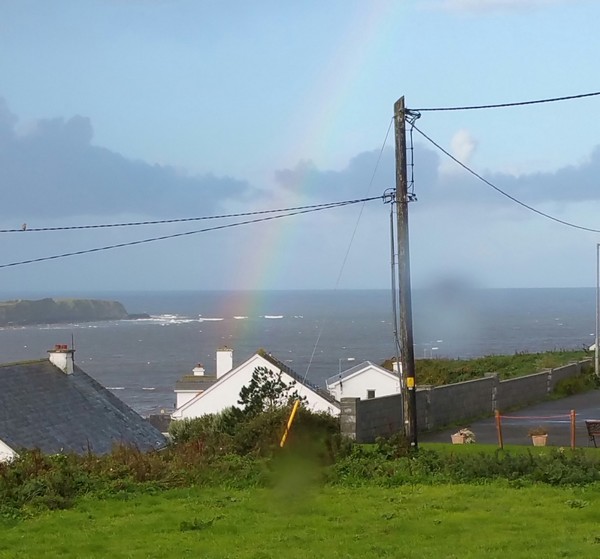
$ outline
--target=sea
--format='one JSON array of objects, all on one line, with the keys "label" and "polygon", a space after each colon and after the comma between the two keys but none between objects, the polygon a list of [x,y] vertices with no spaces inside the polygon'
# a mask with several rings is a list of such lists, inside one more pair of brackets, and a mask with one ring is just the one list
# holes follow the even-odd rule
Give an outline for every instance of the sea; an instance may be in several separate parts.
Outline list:
[{"label": "sea", "polygon": [[[0,328],[0,363],[45,358],[47,350],[60,343],[75,346],[75,363],[142,415],[173,411],[175,381],[201,363],[208,372],[214,372],[217,348],[228,347],[233,350],[234,366],[241,363],[260,349],[264,349],[313,384],[324,386],[325,380],[364,361],[379,363],[395,355],[393,297],[389,290],[316,290],[312,291],[220,291],[91,293],[67,295],[120,301],[132,313],[147,313],[149,318],[126,320]],[[469,358],[486,355],[587,348],[595,342],[596,293],[594,288],[470,289],[451,286],[447,288],[412,290],[412,317],[415,358]],[[21,298],[37,298],[68,294],[38,294]]]}]

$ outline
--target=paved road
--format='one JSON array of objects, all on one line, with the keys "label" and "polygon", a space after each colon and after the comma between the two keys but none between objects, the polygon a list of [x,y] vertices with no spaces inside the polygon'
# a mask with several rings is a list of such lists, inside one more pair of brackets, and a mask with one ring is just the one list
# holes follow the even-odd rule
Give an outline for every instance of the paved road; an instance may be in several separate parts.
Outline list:
[{"label": "paved road", "polygon": [[[566,447],[570,446],[570,410],[576,410],[576,446],[583,447],[594,444],[589,441],[584,421],[588,419],[600,419],[600,390],[594,390],[589,392],[568,397],[558,400],[544,402],[515,412],[503,412],[502,427],[504,444],[532,445],[528,432],[530,428],[540,425],[545,426],[549,432],[548,445]],[[481,443],[498,444],[498,439],[494,417],[472,422],[467,425],[475,434],[477,442]],[[450,442],[452,433],[456,432],[460,427],[456,427],[433,433],[421,434],[419,438],[420,442]],[[598,443],[600,448],[600,437]]]}]

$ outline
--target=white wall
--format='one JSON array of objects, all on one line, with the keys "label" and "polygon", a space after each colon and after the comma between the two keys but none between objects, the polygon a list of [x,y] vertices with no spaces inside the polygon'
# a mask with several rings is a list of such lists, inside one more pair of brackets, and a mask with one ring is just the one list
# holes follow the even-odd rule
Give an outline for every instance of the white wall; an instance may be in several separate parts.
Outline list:
[{"label": "white wall", "polygon": [[198,393],[198,391],[176,391],[176,408],[180,408],[195,397]]},{"label": "white wall", "polygon": [[217,350],[216,359],[216,375],[218,379],[233,369],[233,350],[229,348],[221,348]]},{"label": "white wall", "polygon": [[400,393],[400,378],[388,372],[382,370],[378,367],[370,365],[341,381],[338,380],[328,385],[328,390],[338,401],[343,397],[352,397],[356,398],[367,399],[369,390],[375,390],[375,397],[385,396]]},{"label": "white wall", "polygon": [[17,455],[11,448],[2,441],[0,439],[0,462],[4,462],[9,461],[16,457]]},{"label": "white wall", "polygon": [[[241,388],[249,384],[256,367],[264,367],[277,373],[277,368],[264,358],[256,354],[248,360],[225,375],[215,384],[200,395],[181,407],[178,407],[172,415],[173,419],[193,418],[212,413],[217,413],[230,406],[239,406],[238,401]],[[313,391],[297,383],[296,388],[300,395],[306,397],[307,401],[306,407],[312,411],[325,412],[335,415],[339,415],[339,408]],[[283,371],[282,380],[290,385],[294,379]]]}]

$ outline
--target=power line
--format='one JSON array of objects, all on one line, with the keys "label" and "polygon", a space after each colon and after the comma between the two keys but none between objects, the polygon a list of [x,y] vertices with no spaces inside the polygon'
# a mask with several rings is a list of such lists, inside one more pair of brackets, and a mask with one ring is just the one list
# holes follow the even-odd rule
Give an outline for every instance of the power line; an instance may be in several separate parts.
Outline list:
[{"label": "power line", "polygon": [[471,174],[502,195],[523,207],[541,216],[561,224],[580,230],[597,233],[600,233],[600,229],[596,229],[578,225],[558,218],[537,209],[525,203],[504,191],[476,172],[451,154],[426,134],[413,124],[413,128],[434,146],[460,166]]},{"label": "power line", "polygon": [[600,95],[600,91],[588,93],[568,96],[526,101],[518,102],[493,104],[469,106],[439,107],[412,109],[408,110],[407,112],[459,111],[466,110],[473,110],[499,108],[513,107],[555,102],[578,99],[596,96]]},{"label": "power line", "polygon": [[265,210],[250,212],[228,214],[212,216],[166,219],[150,221],[144,221],[87,225],[31,228],[26,226],[16,229],[0,229],[0,233],[46,232],[75,230],[96,229],[127,227],[150,225],[178,223],[206,220],[223,219],[239,217],[244,217],[274,213],[279,213],[310,209],[326,208],[333,205],[364,202],[379,198],[381,197],[371,198],[358,200],[301,206],[286,208]]},{"label": "power line", "polygon": [[164,240],[193,235],[206,232],[230,228],[262,222],[329,209],[370,201],[383,198],[381,196],[369,198],[324,204],[317,207],[310,207],[305,209],[289,212],[285,214],[275,215],[239,222],[220,225],[203,229],[154,237],[140,240],[121,243],[55,255],[19,261],[0,265],[0,269],[5,268],[12,267],[75,256],[105,251],[120,248],[139,245]]},{"label": "power line", "polygon": [[[347,247],[341,264],[335,284],[334,290],[338,289],[355,237],[357,233],[359,224],[363,214],[364,206],[368,198],[366,198],[361,207],[358,215]],[[393,117],[389,124],[372,173],[370,181],[368,185],[366,195],[370,193],[377,171],[379,167],[393,122]],[[317,336],[303,379],[306,380],[311,367],[326,323],[322,322],[318,331]],[[385,197],[385,196],[377,198],[380,199]]]}]

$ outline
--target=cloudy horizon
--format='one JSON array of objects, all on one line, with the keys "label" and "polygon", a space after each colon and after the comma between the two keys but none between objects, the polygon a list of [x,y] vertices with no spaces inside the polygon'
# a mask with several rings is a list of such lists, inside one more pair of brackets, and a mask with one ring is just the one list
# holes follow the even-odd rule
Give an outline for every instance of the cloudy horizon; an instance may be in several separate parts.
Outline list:
[{"label": "cloudy horizon", "polygon": [[[332,3],[322,10],[313,2],[294,7],[259,3],[253,10],[239,3],[149,2],[118,3],[97,0],[84,7],[61,1],[62,13],[34,0],[3,5],[5,28],[0,35],[2,49],[15,55],[0,62],[5,80],[0,86],[1,229],[53,227],[197,217],[252,212],[380,196],[394,186],[394,140],[389,129],[394,101],[403,94],[413,108],[531,100],[600,90],[594,79],[598,41],[592,23],[600,7],[587,1],[519,3],[497,0],[478,4],[461,0],[431,2],[425,11],[414,2]],[[122,291],[140,289],[282,289],[387,288],[389,284],[389,204],[373,202],[128,247],[0,269],[0,292]],[[595,233],[560,224],[520,206],[467,173],[415,131],[413,135],[415,191],[418,201],[410,205],[411,262],[413,286],[422,287],[450,280],[479,287],[574,287],[595,285]],[[600,96],[560,103],[483,112],[423,113],[417,123],[420,130],[504,192],[543,213],[584,228],[598,229],[600,145],[591,115],[598,114]],[[223,223],[201,221],[103,230],[9,233],[0,235],[0,265],[204,229]],[[410,81],[393,72],[396,52],[412,52]],[[227,6],[237,8],[235,27],[227,17]],[[561,46],[552,39],[558,30],[566,36]]]}]

